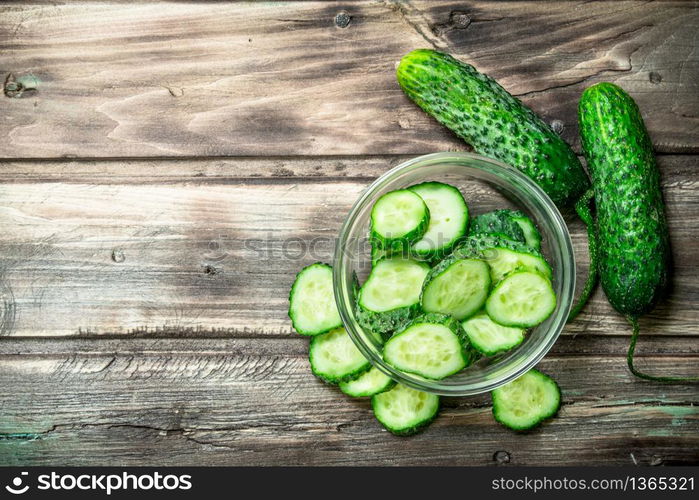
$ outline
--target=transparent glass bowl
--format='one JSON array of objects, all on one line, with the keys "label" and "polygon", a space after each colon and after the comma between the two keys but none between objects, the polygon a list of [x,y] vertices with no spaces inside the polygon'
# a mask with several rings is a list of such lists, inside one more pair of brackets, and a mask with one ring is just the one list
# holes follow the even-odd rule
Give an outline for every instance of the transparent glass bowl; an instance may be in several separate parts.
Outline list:
[{"label": "transparent glass bowl", "polygon": [[[379,369],[399,382],[419,390],[449,396],[473,395],[493,390],[526,372],[541,360],[557,339],[565,324],[572,302],[575,286],[575,263],[571,240],[565,222],[553,202],[534,182],[514,168],[500,162],[475,154],[455,152],[430,154],[407,161],[387,172],[369,186],[352,208],[341,230],[334,255],[334,294],[345,328],[361,352]],[[553,287],[557,296],[557,308],[547,320],[530,331],[523,342],[516,348],[500,355],[482,359],[459,373],[442,380],[430,380],[395,369],[382,360],[381,346],[370,332],[364,330],[356,320],[354,306],[356,298],[353,284],[355,274],[362,283],[372,268],[368,238],[370,212],[375,201],[384,193],[426,181],[437,181],[454,185],[460,189],[468,205],[471,216],[501,208],[521,209],[535,221],[542,235],[542,251],[553,269]]]}]

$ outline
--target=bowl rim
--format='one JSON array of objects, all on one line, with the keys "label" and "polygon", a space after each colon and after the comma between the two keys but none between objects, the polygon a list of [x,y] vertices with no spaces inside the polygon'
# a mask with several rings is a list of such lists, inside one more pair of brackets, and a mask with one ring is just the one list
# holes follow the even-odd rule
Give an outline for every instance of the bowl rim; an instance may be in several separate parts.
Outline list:
[{"label": "bowl rim", "polygon": [[[468,152],[440,152],[420,156],[404,161],[378,177],[365,189],[353,205],[340,231],[336,244],[333,260],[333,287],[335,298],[343,325],[356,346],[372,365],[401,384],[423,391],[446,396],[465,396],[488,392],[513,380],[532,368],[546,355],[558,338],[564,327],[573,302],[576,277],[575,255],[567,226],[559,210],[550,198],[534,181],[514,167],[494,159]],[[562,299],[558,296],[559,303],[550,329],[523,362],[509,370],[504,370],[490,378],[484,377],[480,382],[471,384],[443,384],[441,380],[430,380],[398,370],[387,364],[364,340],[362,335],[363,329],[351,315],[354,306],[347,292],[352,285],[350,273],[345,273],[346,239],[357,219],[359,209],[371,201],[376,192],[402,173],[441,163],[465,166],[485,171],[511,184],[506,177],[512,177],[525,186],[544,207],[557,235],[558,249],[562,254]],[[478,165],[467,164],[474,161],[485,164],[488,168]],[[523,188],[510,186],[519,192]]]}]

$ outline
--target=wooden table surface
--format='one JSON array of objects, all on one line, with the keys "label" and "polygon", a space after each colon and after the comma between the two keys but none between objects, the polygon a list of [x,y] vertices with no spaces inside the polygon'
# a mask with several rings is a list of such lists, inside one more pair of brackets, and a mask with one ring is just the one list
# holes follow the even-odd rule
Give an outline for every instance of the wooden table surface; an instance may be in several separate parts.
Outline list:
[{"label": "wooden table surface", "polygon": [[[394,64],[409,50],[422,47],[445,49],[489,74],[548,121],[580,152],[575,109],[581,90],[598,81],[613,81],[627,89],[640,104],[657,152],[669,214],[675,270],[671,295],[643,320],[638,365],[648,371],[699,375],[699,42],[698,2],[378,2],[132,3],[116,1],[53,3],[19,1],[0,4],[0,215],[0,464],[64,465],[479,464],[682,464],[699,463],[699,388],[661,385],[632,378],[624,364],[630,328],[609,306],[600,290],[539,366],[559,380],[565,401],[559,416],[536,431],[516,435],[493,422],[488,397],[445,398],[443,411],[427,432],[409,439],[391,436],[374,420],[368,401],[350,399],[310,375],[306,340],[293,333],[286,315],[288,288],[300,266],[331,258],[334,238],[353,201],[372,180],[410,156],[469,147],[425,115],[398,90]],[[586,273],[587,257],[582,224],[568,216],[581,276]]]}]

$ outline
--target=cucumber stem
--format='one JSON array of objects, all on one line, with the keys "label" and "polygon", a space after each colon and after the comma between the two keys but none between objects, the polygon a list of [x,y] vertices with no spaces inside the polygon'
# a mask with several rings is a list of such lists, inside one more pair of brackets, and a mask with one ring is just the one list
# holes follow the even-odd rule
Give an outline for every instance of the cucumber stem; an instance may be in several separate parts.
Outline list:
[{"label": "cucumber stem", "polygon": [[655,376],[646,374],[637,370],[634,366],[634,353],[640,330],[637,317],[627,316],[627,321],[631,324],[633,331],[629,348],[627,355],[627,362],[629,369],[633,375],[642,379],[665,383],[682,383],[699,382],[699,377],[677,377]]},{"label": "cucumber stem", "polygon": [[587,229],[588,241],[588,250],[590,263],[587,278],[580,296],[570,312],[567,322],[572,321],[583,309],[594,291],[598,281],[598,274],[597,237],[595,227],[595,222],[590,207],[590,203],[594,195],[594,190],[590,187],[575,204],[575,208],[578,215],[585,224]]}]

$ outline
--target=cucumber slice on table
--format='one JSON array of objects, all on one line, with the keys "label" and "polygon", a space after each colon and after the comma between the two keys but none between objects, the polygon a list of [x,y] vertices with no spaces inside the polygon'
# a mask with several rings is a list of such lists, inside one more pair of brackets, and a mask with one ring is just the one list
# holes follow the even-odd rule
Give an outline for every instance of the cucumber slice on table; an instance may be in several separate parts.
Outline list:
[{"label": "cucumber slice on table", "polygon": [[525,235],[519,224],[510,217],[507,210],[496,210],[491,212],[485,213],[472,218],[469,228],[469,235],[489,234],[500,236],[521,243],[526,243]]},{"label": "cucumber slice on table", "polygon": [[442,379],[461,370],[473,362],[477,355],[475,351],[471,346],[459,322],[448,316],[440,314],[427,314],[414,320],[402,330],[391,337],[384,346],[384,360],[395,368],[405,372],[413,373],[429,379]]},{"label": "cucumber slice on table", "polygon": [[374,414],[379,422],[389,431],[394,434],[404,436],[414,434],[427,426],[436,418],[439,408],[439,396],[410,388],[398,383],[393,389],[376,395],[372,397],[372,406]]},{"label": "cucumber slice on table", "polygon": [[302,269],[298,274],[292,286],[289,298],[290,305],[288,313],[294,328],[299,334],[312,336],[324,333],[341,326],[342,322],[334,300],[332,270],[331,266],[321,263],[316,263]]},{"label": "cucumber slice on table", "polygon": [[491,319],[502,325],[525,328],[536,326],[549,317],[556,307],[556,297],[549,280],[538,272],[524,271],[515,271],[502,280],[495,288],[486,301],[486,310]]},{"label": "cucumber slice on table", "polygon": [[382,334],[390,332],[401,326],[415,316],[419,310],[420,294],[425,277],[430,269],[427,264],[413,260],[400,257],[391,257],[380,260],[373,268],[369,276],[359,292],[356,315],[358,321],[363,327]]},{"label": "cucumber slice on table", "polygon": [[560,389],[554,380],[539,371],[533,369],[511,382],[491,392],[493,407],[493,415],[498,422],[513,430],[525,430],[533,428],[546,419],[554,416],[560,407],[561,399]]},{"label": "cucumber slice on table", "polygon": [[371,364],[357,348],[344,328],[337,328],[327,333],[316,336],[311,340],[309,348],[309,358],[312,371],[316,376],[330,383],[337,383],[355,379],[370,369]]},{"label": "cucumber slice on table", "polygon": [[462,326],[474,348],[486,356],[491,356],[504,351],[514,348],[524,340],[525,330],[520,328],[503,326],[493,321],[484,311],[462,322]]},{"label": "cucumber slice on table", "polygon": [[426,232],[423,237],[412,245],[411,252],[423,259],[429,260],[440,259],[447,255],[456,244],[466,235],[469,221],[469,213],[467,205],[460,191],[455,187],[447,184],[436,182],[425,182],[408,188],[423,199],[430,211],[430,221]]},{"label": "cucumber slice on table", "polygon": [[426,277],[421,298],[422,309],[426,312],[432,312],[450,315],[459,320],[466,318],[481,309],[487,298],[491,283],[490,268],[484,261],[475,259],[460,259],[456,257],[449,257],[438,264]]},{"label": "cucumber slice on table", "polygon": [[422,198],[412,191],[408,190],[395,190],[385,194],[376,201],[371,211],[371,227],[370,238],[373,245],[385,250],[398,250],[409,247],[412,243],[423,237],[430,221],[430,211]]},{"label": "cucumber slice on table", "polygon": [[353,397],[370,397],[390,389],[396,384],[390,377],[375,367],[372,367],[370,370],[364,373],[354,380],[340,383],[339,387],[343,393]]},{"label": "cucumber slice on table", "polygon": [[515,270],[521,269],[537,271],[549,279],[552,275],[552,270],[541,253],[524,244],[512,241],[501,237],[489,235],[476,235],[468,238],[454,250],[453,255],[463,258],[481,258],[487,262],[491,269],[491,278],[493,283],[497,283],[506,275]]}]

